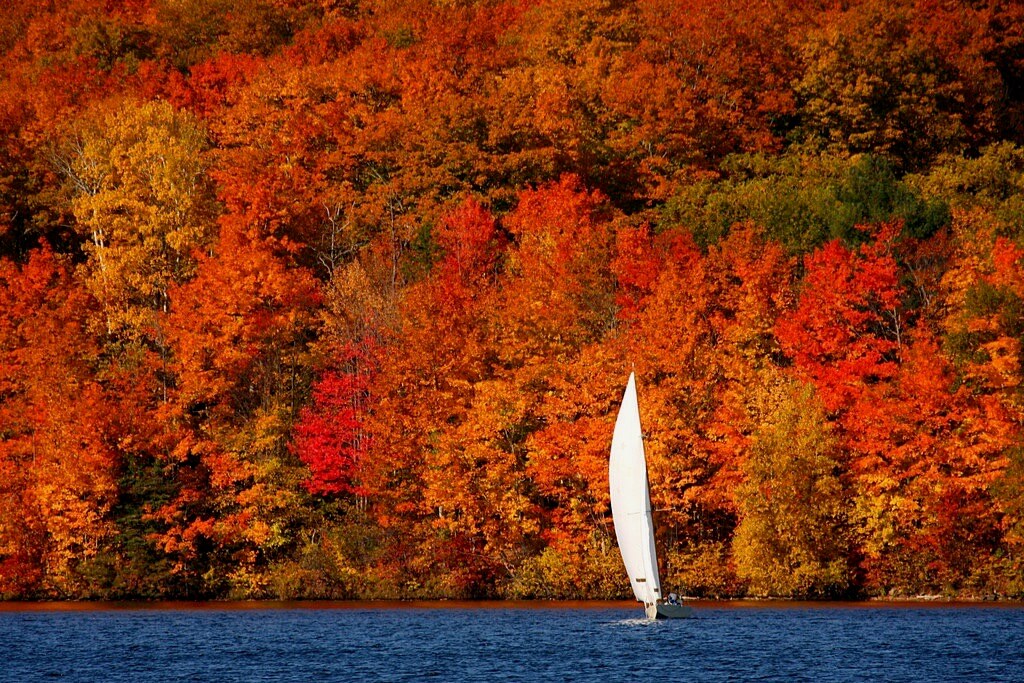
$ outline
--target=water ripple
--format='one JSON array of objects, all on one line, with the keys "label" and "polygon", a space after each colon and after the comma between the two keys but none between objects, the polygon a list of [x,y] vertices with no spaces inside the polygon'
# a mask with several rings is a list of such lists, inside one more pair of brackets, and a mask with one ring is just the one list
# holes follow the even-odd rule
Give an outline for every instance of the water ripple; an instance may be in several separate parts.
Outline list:
[{"label": "water ripple", "polygon": [[89,612],[0,612],[1,681],[46,681],[173,682],[452,681],[479,682],[672,680],[691,681],[1005,681],[1024,680],[1020,643],[1024,641],[1024,609],[933,608],[911,609],[866,609],[792,608],[738,609],[702,607],[693,620],[651,622],[637,617],[637,609],[423,609],[125,610]]}]

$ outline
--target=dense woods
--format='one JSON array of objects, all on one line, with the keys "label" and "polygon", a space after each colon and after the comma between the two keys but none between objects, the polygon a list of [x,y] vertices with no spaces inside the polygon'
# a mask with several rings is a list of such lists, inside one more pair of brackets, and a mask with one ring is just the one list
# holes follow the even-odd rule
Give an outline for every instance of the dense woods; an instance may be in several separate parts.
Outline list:
[{"label": "dense woods", "polygon": [[7,1],[0,10],[0,596],[7,598],[619,597],[628,591],[610,522],[606,459],[616,410],[629,371],[637,374],[665,583],[702,596],[1024,595],[1024,6],[1011,0],[121,0]]}]

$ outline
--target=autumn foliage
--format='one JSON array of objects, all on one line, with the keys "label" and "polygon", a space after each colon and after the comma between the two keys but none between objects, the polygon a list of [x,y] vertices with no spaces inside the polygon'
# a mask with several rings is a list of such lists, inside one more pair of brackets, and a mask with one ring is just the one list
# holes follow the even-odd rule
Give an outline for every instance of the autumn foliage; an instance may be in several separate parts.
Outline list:
[{"label": "autumn foliage", "polygon": [[61,3],[7,2],[0,10],[0,598],[416,597],[616,597],[626,593],[608,508],[607,454],[618,403],[629,371],[637,373],[663,574],[689,594],[823,597],[932,594],[1024,597],[1024,13],[1019,2],[646,0],[322,1],[76,0]]}]

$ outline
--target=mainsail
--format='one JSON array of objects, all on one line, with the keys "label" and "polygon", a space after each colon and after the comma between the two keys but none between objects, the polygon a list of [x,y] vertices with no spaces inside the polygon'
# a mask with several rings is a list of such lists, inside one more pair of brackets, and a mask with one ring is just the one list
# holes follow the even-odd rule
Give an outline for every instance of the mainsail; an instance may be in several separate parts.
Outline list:
[{"label": "mainsail", "polygon": [[609,480],[613,521],[619,547],[636,599],[647,605],[654,605],[661,596],[648,484],[646,464],[634,375],[631,372],[625,391],[613,434],[609,464]]}]

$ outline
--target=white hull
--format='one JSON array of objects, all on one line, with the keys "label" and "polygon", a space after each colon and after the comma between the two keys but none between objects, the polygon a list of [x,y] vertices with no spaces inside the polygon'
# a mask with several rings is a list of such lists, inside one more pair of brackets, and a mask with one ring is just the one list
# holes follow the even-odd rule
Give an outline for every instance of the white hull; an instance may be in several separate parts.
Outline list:
[{"label": "white hull", "polygon": [[646,606],[646,614],[649,619],[667,619],[688,618],[693,615],[693,609],[685,605],[673,605],[664,603]]}]

